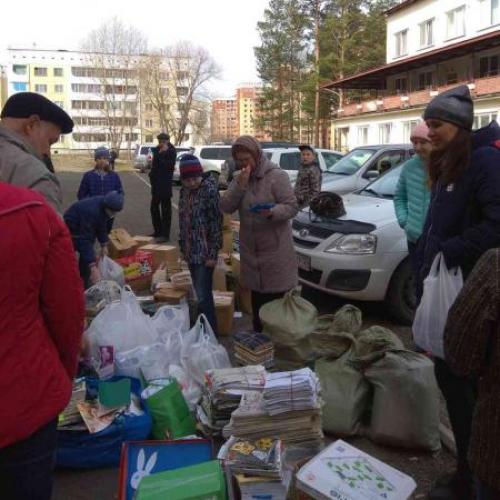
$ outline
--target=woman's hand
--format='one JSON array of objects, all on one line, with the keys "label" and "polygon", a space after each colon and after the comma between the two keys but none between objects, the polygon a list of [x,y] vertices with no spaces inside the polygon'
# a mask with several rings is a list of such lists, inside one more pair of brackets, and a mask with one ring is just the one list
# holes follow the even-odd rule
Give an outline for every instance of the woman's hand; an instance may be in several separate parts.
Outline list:
[{"label": "woman's hand", "polygon": [[268,219],[272,218],[273,213],[271,209],[263,209],[265,210],[260,210],[258,213],[260,216],[265,218]]},{"label": "woman's hand", "polygon": [[250,166],[246,166],[241,169],[241,173],[239,175],[236,180],[240,188],[245,189],[248,187],[250,175],[251,173],[251,168]]}]

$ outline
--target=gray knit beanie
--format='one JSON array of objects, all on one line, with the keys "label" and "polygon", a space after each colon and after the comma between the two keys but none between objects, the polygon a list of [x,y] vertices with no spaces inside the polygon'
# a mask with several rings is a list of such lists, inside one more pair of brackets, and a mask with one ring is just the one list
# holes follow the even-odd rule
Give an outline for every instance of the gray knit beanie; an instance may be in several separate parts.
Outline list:
[{"label": "gray knit beanie", "polygon": [[473,111],[473,103],[468,85],[461,85],[436,96],[428,105],[425,110],[423,116],[424,120],[435,119],[451,123],[467,130],[471,130],[473,125],[474,116]]}]

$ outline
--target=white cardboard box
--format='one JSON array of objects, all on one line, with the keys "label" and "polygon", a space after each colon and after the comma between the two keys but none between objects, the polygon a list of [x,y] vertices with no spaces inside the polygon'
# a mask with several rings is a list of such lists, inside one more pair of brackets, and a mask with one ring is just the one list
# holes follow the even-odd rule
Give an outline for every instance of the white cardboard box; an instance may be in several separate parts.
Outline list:
[{"label": "white cardboard box", "polygon": [[326,448],[301,468],[297,474],[297,487],[317,500],[329,499],[342,500],[407,500],[416,488],[416,483],[412,478],[341,440],[338,440]]}]

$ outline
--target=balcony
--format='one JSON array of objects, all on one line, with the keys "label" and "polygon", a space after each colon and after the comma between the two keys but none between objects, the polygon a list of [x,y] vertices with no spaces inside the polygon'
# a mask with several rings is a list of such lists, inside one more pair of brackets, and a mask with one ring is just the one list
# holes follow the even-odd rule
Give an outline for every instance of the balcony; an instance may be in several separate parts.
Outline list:
[{"label": "balcony", "polygon": [[437,88],[415,91],[411,91],[399,94],[382,96],[363,101],[356,103],[350,103],[344,104],[342,108],[337,111],[337,118],[343,118],[371,113],[380,113],[422,107],[428,104],[436,95],[456,86],[462,84],[468,84],[473,98],[477,98],[494,94],[500,94],[500,75],[474,79],[436,87]]}]

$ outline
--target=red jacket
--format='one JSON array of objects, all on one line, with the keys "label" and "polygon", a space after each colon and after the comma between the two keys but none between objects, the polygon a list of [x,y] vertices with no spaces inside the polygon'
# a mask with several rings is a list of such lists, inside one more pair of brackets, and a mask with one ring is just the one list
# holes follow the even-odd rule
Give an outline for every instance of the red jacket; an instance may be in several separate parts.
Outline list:
[{"label": "red jacket", "polygon": [[72,379],[75,374],[84,318],[83,290],[69,233],[63,221],[38,193],[30,190],[0,183],[0,420],[0,448],[27,438],[58,415],[66,406],[71,395]]}]

